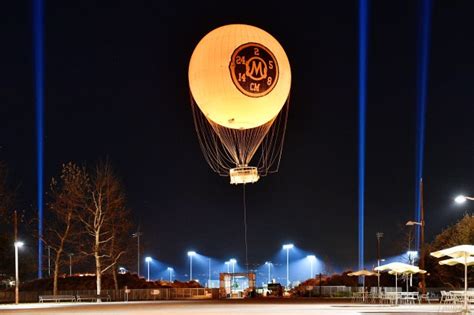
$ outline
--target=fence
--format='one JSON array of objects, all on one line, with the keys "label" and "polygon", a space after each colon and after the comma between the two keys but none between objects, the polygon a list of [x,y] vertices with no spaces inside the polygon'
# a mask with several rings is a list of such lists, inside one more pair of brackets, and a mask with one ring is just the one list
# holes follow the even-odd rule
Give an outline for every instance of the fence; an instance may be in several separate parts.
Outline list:
[{"label": "fence", "polygon": [[[128,293],[124,290],[102,290],[101,294],[110,296],[111,301],[119,301],[160,300],[183,299],[210,299],[218,296],[218,289],[196,288],[161,288],[159,289],[128,289]],[[41,295],[52,295],[52,291],[20,291],[20,302],[38,302]],[[96,296],[96,290],[66,290],[58,292],[58,295],[71,295]],[[0,303],[13,303],[15,299],[14,292],[12,291],[0,291]]]}]

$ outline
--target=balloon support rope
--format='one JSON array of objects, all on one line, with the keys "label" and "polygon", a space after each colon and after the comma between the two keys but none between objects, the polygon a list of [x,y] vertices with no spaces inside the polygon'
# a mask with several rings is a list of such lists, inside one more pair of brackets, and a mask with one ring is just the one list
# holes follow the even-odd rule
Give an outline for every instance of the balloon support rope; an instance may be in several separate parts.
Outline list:
[{"label": "balloon support rope", "polygon": [[245,257],[246,269],[247,275],[249,271],[248,266],[248,250],[247,231],[247,212],[246,205],[245,182],[243,185],[243,215],[244,227],[244,231],[245,251]]}]

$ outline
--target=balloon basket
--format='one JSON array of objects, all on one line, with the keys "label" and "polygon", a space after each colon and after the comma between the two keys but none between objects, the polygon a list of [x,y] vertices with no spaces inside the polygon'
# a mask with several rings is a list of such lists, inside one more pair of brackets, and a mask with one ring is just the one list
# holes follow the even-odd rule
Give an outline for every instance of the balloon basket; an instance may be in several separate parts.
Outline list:
[{"label": "balloon basket", "polygon": [[259,179],[258,169],[255,167],[251,167],[246,166],[242,167],[238,167],[230,169],[230,183],[233,184],[239,184],[254,183],[258,181]]}]

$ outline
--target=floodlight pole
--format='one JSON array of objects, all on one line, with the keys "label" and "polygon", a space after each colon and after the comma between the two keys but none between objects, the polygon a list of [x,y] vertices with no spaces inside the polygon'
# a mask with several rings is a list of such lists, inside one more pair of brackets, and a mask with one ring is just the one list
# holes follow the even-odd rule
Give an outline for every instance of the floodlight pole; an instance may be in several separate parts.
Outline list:
[{"label": "floodlight pole", "polygon": [[72,276],[72,257],[74,254],[72,253],[67,254],[69,255],[69,275]]},{"label": "floodlight pole", "polygon": [[[377,243],[377,267],[381,266],[380,265],[380,240],[383,236],[384,235],[382,232],[378,232],[376,233]],[[380,271],[377,270],[377,292],[379,295],[380,289]]]},{"label": "floodlight pole", "polygon": [[[421,179],[420,184],[420,195],[421,193],[420,204],[421,227],[420,236],[420,256],[419,265],[420,269],[425,269],[424,262],[425,262],[424,247],[425,249],[424,242],[424,226],[425,228],[424,213],[423,192],[423,182]],[[421,284],[422,294],[426,294],[426,286],[425,277],[424,273],[421,273]]]},{"label": "floodlight pole", "polygon": [[268,282],[266,283],[270,283],[271,281],[271,262],[267,262],[265,263],[268,267]]},{"label": "floodlight pole", "polygon": [[188,281],[192,281],[192,269],[193,255],[189,255],[190,259],[190,280]]},{"label": "floodlight pole", "polygon": [[16,240],[14,245],[15,251],[15,304],[18,304],[19,302],[19,269],[18,264],[19,266],[18,259],[18,247],[22,246],[21,245],[21,243],[17,241]]},{"label": "floodlight pole", "polygon": [[136,233],[132,234],[132,237],[137,238],[137,274],[139,278],[140,276],[140,236],[144,233],[137,231]]},{"label": "floodlight pole", "polygon": [[290,284],[289,275],[289,248],[286,248],[287,256],[287,265],[286,267],[287,271],[286,269],[287,277],[287,288],[288,288]]},{"label": "floodlight pole", "polygon": [[211,258],[208,259],[209,267],[209,275],[208,284],[208,288],[212,287],[211,286]]}]

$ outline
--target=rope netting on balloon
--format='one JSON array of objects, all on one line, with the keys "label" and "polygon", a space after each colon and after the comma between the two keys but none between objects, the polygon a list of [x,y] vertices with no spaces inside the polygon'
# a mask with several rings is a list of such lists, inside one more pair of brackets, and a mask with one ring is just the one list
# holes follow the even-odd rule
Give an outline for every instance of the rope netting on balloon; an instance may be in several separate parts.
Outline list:
[{"label": "rope netting on balloon", "polygon": [[[201,149],[206,160],[212,170],[222,176],[229,176],[229,169],[241,166],[253,166],[257,167],[260,175],[264,176],[278,171],[282,153],[288,115],[289,103],[289,98],[278,115],[273,119],[265,124],[255,128],[245,129],[233,129],[222,126],[206,118],[197,105],[191,95],[191,104],[195,127]],[[256,161],[252,162],[254,156]]]}]

